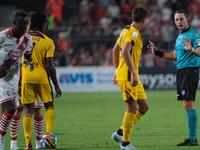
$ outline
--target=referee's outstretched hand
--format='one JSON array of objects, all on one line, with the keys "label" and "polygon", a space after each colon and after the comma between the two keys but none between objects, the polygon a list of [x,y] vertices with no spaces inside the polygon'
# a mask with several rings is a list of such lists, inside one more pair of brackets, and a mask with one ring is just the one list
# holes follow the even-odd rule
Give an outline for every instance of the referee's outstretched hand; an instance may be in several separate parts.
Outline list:
[{"label": "referee's outstretched hand", "polygon": [[183,43],[182,45],[186,51],[187,51],[191,52],[193,48],[191,42],[192,41],[187,38],[189,37],[185,37],[184,39],[185,41],[185,46]]},{"label": "referee's outstretched hand", "polygon": [[155,45],[150,41],[149,42],[149,43],[147,47],[149,49],[150,49],[153,54],[155,53],[156,49]]}]

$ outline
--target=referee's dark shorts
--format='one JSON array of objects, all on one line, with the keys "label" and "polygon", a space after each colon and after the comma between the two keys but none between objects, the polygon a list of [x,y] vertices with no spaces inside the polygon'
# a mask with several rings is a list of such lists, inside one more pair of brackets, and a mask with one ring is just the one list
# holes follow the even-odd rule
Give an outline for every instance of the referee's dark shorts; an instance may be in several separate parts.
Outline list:
[{"label": "referee's dark shorts", "polygon": [[195,101],[196,91],[198,87],[199,77],[199,68],[197,67],[187,67],[189,68],[178,69],[177,72],[176,77],[177,91],[177,95],[178,101],[181,100],[191,100]]}]

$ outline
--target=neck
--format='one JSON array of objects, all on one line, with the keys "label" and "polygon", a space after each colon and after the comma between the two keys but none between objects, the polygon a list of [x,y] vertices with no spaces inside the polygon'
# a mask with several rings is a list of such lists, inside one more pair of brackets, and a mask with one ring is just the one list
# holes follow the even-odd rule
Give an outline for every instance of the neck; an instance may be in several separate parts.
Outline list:
[{"label": "neck", "polygon": [[139,31],[141,31],[142,25],[140,23],[134,22],[130,25],[134,27]]},{"label": "neck", "polygon": [[18,39],[21,39],[19,38],[23,35],[21,34],[20,34],[16,31],[14,27],[13,27],[12,31],[13,29],[13,36]]}]

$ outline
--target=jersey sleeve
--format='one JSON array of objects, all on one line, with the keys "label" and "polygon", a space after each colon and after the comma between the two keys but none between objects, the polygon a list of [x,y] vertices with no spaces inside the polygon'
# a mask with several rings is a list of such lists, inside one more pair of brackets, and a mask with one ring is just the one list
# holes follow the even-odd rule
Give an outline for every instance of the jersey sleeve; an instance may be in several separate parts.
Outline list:
[{"label": "jersey sleeve", "polygon": [[194,32],[193,40],[192,41],[192,45],[195,50],[197,48],[200,47],[200,34],[198,32]]},{"label": "jersey sleeve", "polygon": [[54,54],[55,46],[53,41],[52,40],[48,46],[48,49],[46,55],[46,57],[54,57]]},{"label": "jersey sleeve", "polygon": [[135,32],[129,32],[128,34],[125,42],[131,42],[132,43],[136,41],[138,37],[138,32],[134,31]]}]

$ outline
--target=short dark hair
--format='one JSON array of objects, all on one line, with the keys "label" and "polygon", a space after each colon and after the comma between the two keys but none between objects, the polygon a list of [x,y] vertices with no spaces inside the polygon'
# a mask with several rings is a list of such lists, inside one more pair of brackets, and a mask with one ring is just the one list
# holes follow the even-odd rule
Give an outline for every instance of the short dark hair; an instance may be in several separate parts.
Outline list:
[{"label": "short dark hair", "polygon": [[30,30],[33,30],[43,32],[42,30],[44,23],[46,23],[47,22],[48,24],[48,21],[44,13],[40,12],[35,12],[35,13],[31,19],[31,23]]},{"label": "short dark hair", "polygon": [[14,21],[18,20],[19,18],[20,17],[24,17],[22,18],[28,17],[28,14],[25,12],[17,12],[14,16]]},{"label": "short dark hair", "polygon": [[29,20],[32,20],[30,19],[34,16],[35,12],[31,11],[33,12],[29,12],[28,15]]},{"label": "short dark hair", "polygon": [[140,7],[135,8],[132,12],[132,20],[136,22],[140,22],[141,21],[149,15],[150,13],[146,8]]},{"label": "short dark hair", "polygon": [[188,17],[188,15],[186,11],[182,10],[177,10],[174,15],[178,13],[183,13],[184,14],[187,19]]}]

